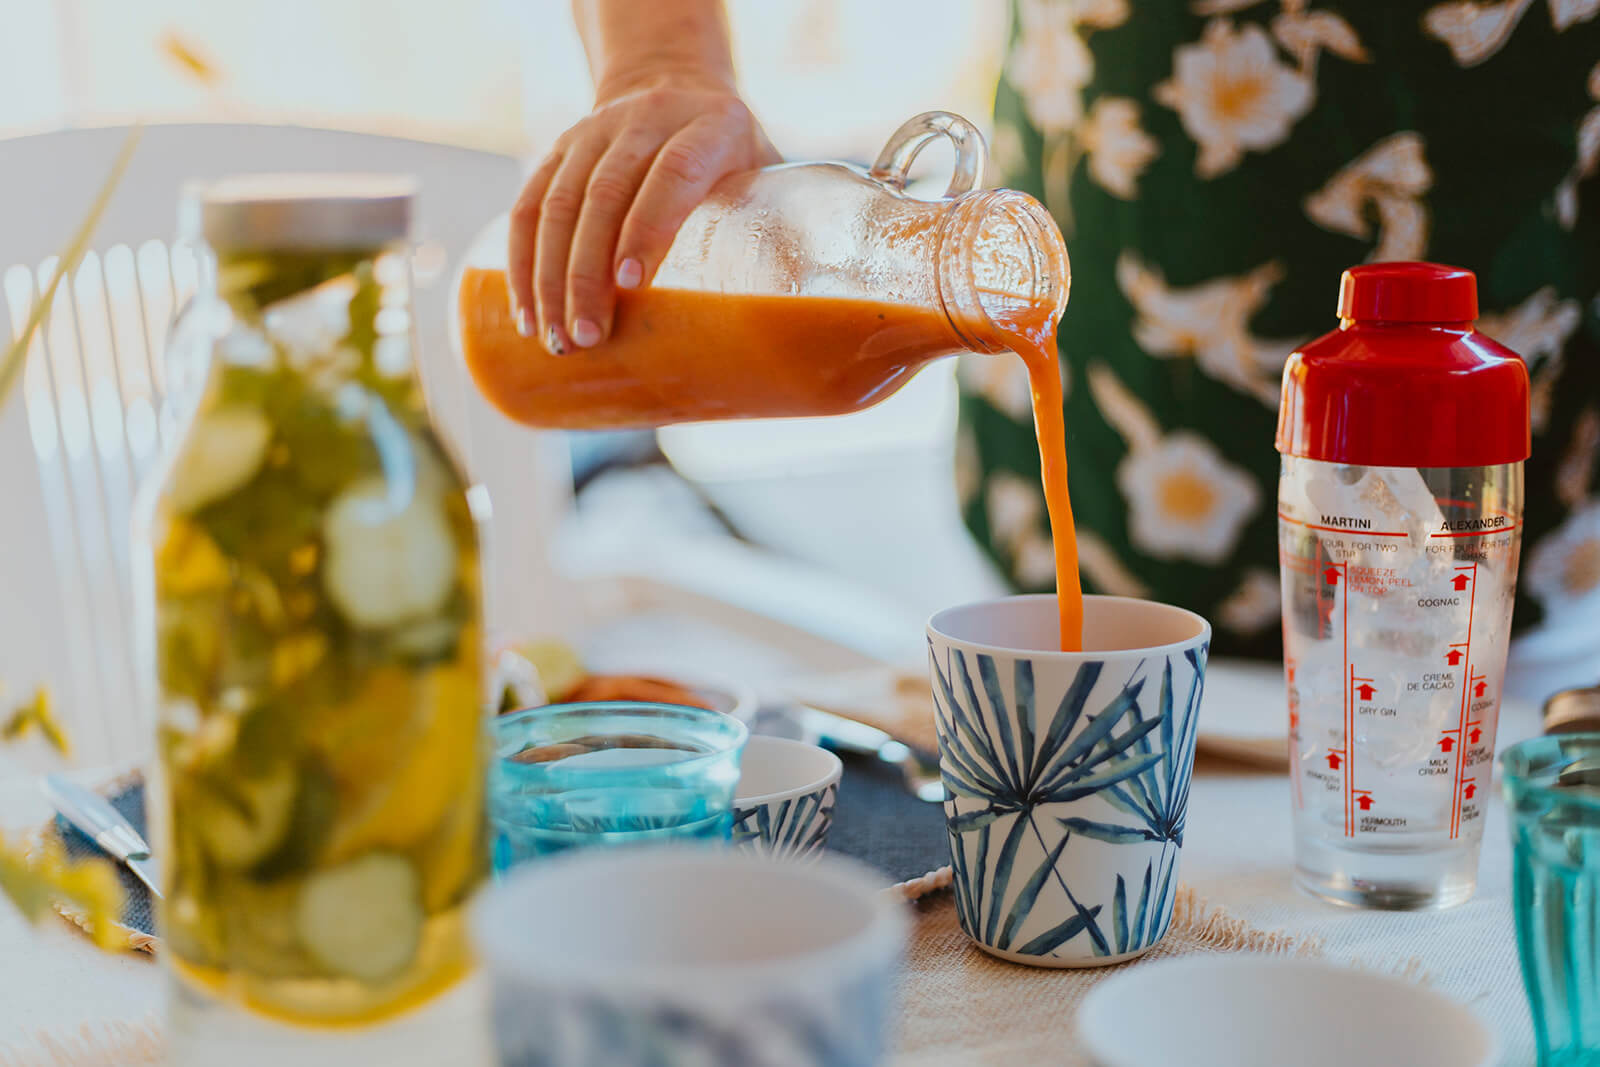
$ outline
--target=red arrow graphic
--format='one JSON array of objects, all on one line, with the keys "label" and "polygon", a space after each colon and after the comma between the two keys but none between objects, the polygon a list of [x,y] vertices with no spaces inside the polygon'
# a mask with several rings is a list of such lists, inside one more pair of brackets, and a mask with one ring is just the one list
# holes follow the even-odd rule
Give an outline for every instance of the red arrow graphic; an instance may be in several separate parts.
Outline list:
[{"label": "red arrow graphic", "polygon": [[1454,738],[1447,736],[1441,739],[1440,745],[1442,752],[1449,753],[1453,749],[1455,742]]},{"label": "red arrow graphic", "polygon": [[1368,684],[1361,684],[1356,690],[1361,700],[1366,701],[1371,701],[1376,691],[1372,685]]},{"label": "red arrow graphic", "polygon": [[1476,744],[1479,743],[1481,736],[1481,729],[1475,728],[1470,732],[1469,739],[1472,744]]},{"label": "red arrow graphic", "polygon": [[1470,581],[1469,577],[1465,574],[1457,574],[1451,581],[1455,590],[1459,592],[1465,590]]},{"label": "red arrow graphic", "polygon": [[1336,584],[1339,574],[1338,567],[1330,565],[1324,572],[1326,584],[1332,585]]},{"label": "red arrow graphic", "polygon": [[1340,769],[1341,763],[1341,755],[1336,751],[1330,751],[1327,760],[1330,769],[1336,770]]},{"label": "red arrow graphic", "polygon": [[1356,802],[1362,811],[1368,811],[1372,808],[1373,801],[1370,794],[1361,794]]},{"label": "red arrow graphic", "polygon": [[1474,691],[1476,697],[1480,698],[1484,696],[1486,689],[1486,682],[1480,681],[1476,683]]},{"label": "red arrow graphic", "polygon": [[1452,666],[1456,666],[1460,664],[1462,658],[1462,654],[1459,649],[1451,649],[1446,656],[1447,662]]},{"label": "red arrow graphic", "polygon": [[1474,797],[1476,788],[1475,783],[1469,782],[1465,787],[1463,792],[1466,799],[1471,799]]}]

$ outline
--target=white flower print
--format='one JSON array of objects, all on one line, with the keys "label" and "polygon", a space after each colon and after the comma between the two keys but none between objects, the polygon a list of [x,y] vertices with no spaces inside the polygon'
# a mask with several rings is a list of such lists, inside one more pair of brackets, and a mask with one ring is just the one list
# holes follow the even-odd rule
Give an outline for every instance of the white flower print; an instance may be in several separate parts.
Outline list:
[{"label": "white flower print", "polygon": [[[1458,66],[1469,67],[1484,62],[1502,49],[1525,14],[1534,5],[1534,0],[1501,0],[1487,3],[1480,0],[1449,0],[1430,9],[1423,17],[1423,27],[1429,34],[1447,44]],[[1600,0],[1548,0],[1553,27],[1559,32],[1600,15]]]},{"label": "white flower print", "polygon": [[1368,261],[1408,260],[1418,258],[1426,247],[1430,222],[1423,196],[1432,188],[1433,174],[1425,159],[1423,138],[1413,131],[1404,131],[1385,137],[1334,175],[1322,188],[1305,199],[1304,212],[1322,228],[1362,239],[1371,239],[1376,216],[1377,243]]},{"label": "white flower print", "polygon": [[1136,180],[1159,152],[1158,143],[1139,126],[1139,107],[1135,101],[1124,97],[1102,96],[1091,107],[1079,138],[1088,156],[1088,168],[1091,177],[1106,190],[1121,199],[1130,200],[1136,196]]},{"label": "white flower print", "polygon": [[1025,419],[1031,416],[1031,390],[1026,366],[1021,359],[1002,355],[988,355],[968,354],[958,360],[958,376],[965,386],[1014,419]]},{"label": "white flower print", "polygon": [[1006,74],[1021,96],[1030,121],[1046,135],[1062,133],[1074,127],[1083,116],[1081,92],[1093,75],[1093,59],[1078,30],[1075,5],[1047,0],[1021,0],[1018,11],[1020,25],[1017,43],[1006,64]]},{"label": "white flower print", "polygon": [[1131,452],[1118,467],[1116,481],[1130,505],[1129,528],[1131,542],[1157,558],[1190,558],[1205,563],[1221,563],[1234,546],[1244,525],[1257,508],[1260,492],[1253,478],[1225,461],[1210,442],[1195,434],[1183,430],[1166,436],[1156,448]]},{"label": "white flower print", "polygon": [[1010,560],[1012,572],[1019,583],[1029,588],[1053,585],[1055,578],[1053,545],[1044,511],[1042,492],[1039,486],[1009,472],[1001,471],[990,476],[986,492],[986,505],[991,542]]},{"label": "white flower print", "polygon": [[1575,508],[1587,497],[1593,484],[1596,467],[1600,462],[1600,410],[1588,406],[1575,422],[1565,453],[1557,466],[1555,484],[1557,498],[1570,509]]},{"label": "white flower print", "polygon": [[1282,607],[1280,584],[1277,577],[1262,569],[1252,569],[1247,572],[1238,588],[1218,605],[1217,620],[1228,629],[1241,634],[1253,634],[1280,620]]},{"label": "white flower print", "polygon": [[1281,62],[1270,37],[1258,26],[1250,24],[1238,30],[1228,20],[1211,20],[1200,42],[1175,49],[1172,78],[1153,87],[1153,98],[1178,112],[1183,127],[1199,148],[1194,170],[1202,178],[1216,177],[1238,166],[1245,150],[1265,151],[1285,141],[1294,123],[1311,109],[1314,93],[1311,78]]},{"label": "white flower print", "polygon": [[1133,574],[1107,543],[1090,531],[1080,528],[1077,533],[1079,564],[1080,571],[1093,585],[1095,589],[1103,594],[1136,598],[1149,598],[1151,591],[1145,583]]},{"label": "white flower print", "polygon": [[1103,29],[1113,28],[1126,22],[1130,14],[1129,0],[1067,0],[1075,21],[1081,24]]},{"label": "white flower print", "polygon": [[1566,521],[1537,544],[1529,555],[1526,579],[1527,588],[1540,599],[1547,612],[1549,622],[1566,624],[1575,621],[1575,617],[1600,617],[1600,502],[1592,502],[1568,517]]},{"label": "white flower print", "polygon": [[[1600,172],[1600,106],[1590,110],[1580,123],[1577,140],[1577,152],[1573,168],[1558,186],[1555,195],[1555,203],[1558,221],[1568,231],[1575,227],[1578,215],[1577,187],[1580,182]],[[1600,63],[1591,70],[1588,80],[1588,90],[1590,97],[1600,102]]]},{"label": "white flower print", "polygon": [[1283,278],[1283,269],[1276,261],[1265,263],[1245,275],[1217,278],[1193,287],[1169,287],[1158,271],[1144,265],[1131,253],[1122,254],[1115,269],[1119,286],[1138,312],[1133,334],[1146,353],[1158,357],[1193,357],[1207,374],[1275,407],[1283,363],[1294,346],[1292,342],[1261,342],[1251,336],[1248,323],[1265,303],[1272,287]]},{"label": "white flower print", "polygon": [[963,508],[972,500],[982,482],[982,466],[974,433],[964,421],[956,436],[954,455],[954,475],[958,500]]},{"label": "white flower print", "polygon": [[1517,352],[1527,363],[1532,376],[1531,419],[1535,431],[1541,431],[1548,423],[1555,381],[1560,373],[1564,346],[1582,321],[1581,307],[1576,300],[1560,300],[1553,286],[1545,286],[1508,312],[1481,315],[1478,325],[1479,330]]},{"label": "white flower print", "polygon": [[1187,430],[1164,435],[1151,414],[1105,365],[1095,364],[1088,369],[1089,388],[1103,417],[1122,434],[1130,449],[1116,470],[1116,483],[1129,504],[1129,534],[1132,544],[1153,557],[1165,559],[1188,558],[1204,563],[1220,563],[1236,544],[1240,531],[1259,506],[1260,490],[1249,474],[1226,462],[1211,443]]},{"label": "white flower print", "polygon": [[1313,70],[1320,51],[1325,49],[1351,62],[1370,62],[1370,56],[1353,29],[1344,18],[1332,12],[1304,10],[1304,3],[1285,3],[1283,12],[1271,21],[1272,34],[1305,72]]}]

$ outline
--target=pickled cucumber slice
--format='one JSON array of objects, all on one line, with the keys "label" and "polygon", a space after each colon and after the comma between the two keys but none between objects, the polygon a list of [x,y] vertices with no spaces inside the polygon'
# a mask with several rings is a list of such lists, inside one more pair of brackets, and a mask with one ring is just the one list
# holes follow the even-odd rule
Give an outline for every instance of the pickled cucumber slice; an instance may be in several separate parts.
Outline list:
[{"label": "pickled cucumber slice", "polygon": [[210,776],[198,783],[191,800],[195,810],[185,816],[185,822],[193,824],[211,858],[222,867],[237,870],[254,866],[272,853],[284,839],[294,813],[297,779],[292,767],[280,763],[262,776],[230,780]]},{"label": "pickled cucumber slice", "polygon": [[361,628],[384,628],[429,617],[443,606],[456,583],[458,561],[456,540],[436,494],[417,484],[405,497],[379,477],[358,480],[335,499],[327,511],[323,531],[327,554],[322,577],[330,598],[347,620]]},{"label": "pickled cucumber slice", "polygon": [[180,514],[193,512],[213,501],[229,495],[250,481],[260,467],[272,435],[272,425],[261,412],[245,407],[223,407],[205,413],[196,419],[167,483],[168,498],[173,510]]},{"label": "pickled cucumber slice", "polygon": [[424,925],[420,882],[415,868],[401,856],[375,851],[309,876],[303,883],[298,900],[296,923],[300,941],[311,955],[329,971],[373,984],[396,976],[415,958]]}]

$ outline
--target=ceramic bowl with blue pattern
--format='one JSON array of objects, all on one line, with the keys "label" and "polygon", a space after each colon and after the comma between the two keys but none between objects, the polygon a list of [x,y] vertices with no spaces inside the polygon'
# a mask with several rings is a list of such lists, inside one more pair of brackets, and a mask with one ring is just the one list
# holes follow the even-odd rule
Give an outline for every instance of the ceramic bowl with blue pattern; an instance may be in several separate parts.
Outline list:
[{"label": "ceramic bowl with blue pattern", "polygon": [[1056,598],[1046,595],[1012,597],[953,608],[934,615],[928,626],[930,665],[955,895],[961,927],[980,949],[1003,959],[1040,966],[1085,967],[1117,963],[1148,951],[1165,936],[1173,911],[1211,629],[1202,617],[1180,608],[1130,598],[1085,596],[1084,651],[1060,652]]},{"label": "ceramic bowl with blue pattern", "polygon": [[823,849],[831,824],[843,767],[837,755],[825,749],[795,740],[752,734],[744,750],[739,783],[735,791],[732,839],[736,845],[759,853],[788,858],[813,856]]},{"label": "ceramic bowl with blue pattern", "polygon": [[885,891],[884,877],[853,861],[829,854],[805,865],[733,849],[709,849],[682,845],[575,851],[521,867],[482,896],[473,911],[473,934],[493,991],[496,1042],[505,1067],[612,1067],[623,1064],[666,1064],[711,1067],[789,1067],[800,1064],[868,1067],[883,1060],[894,1015],[895,980],[908,926],[904,901]]}]

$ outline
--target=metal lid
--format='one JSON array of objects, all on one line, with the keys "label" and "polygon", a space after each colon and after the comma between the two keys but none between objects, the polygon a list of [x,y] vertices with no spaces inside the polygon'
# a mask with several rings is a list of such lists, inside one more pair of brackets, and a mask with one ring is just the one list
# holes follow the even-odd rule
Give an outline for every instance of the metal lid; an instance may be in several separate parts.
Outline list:
[{"label": "metal lid", "polygon": [[187,238],[200,238],[218,250],[266,249],[270,250],[367,248],[409,238],[416,182],[404,175],[337,173],[241,174],[187,186],[180,210],[180,232]]},{"label": "metal lid", "polygon": [[1543,709],[1543,727],[1546,734],[1600,731],[1600,686],[1571,689],[1556,693],[1545,702]]}]

